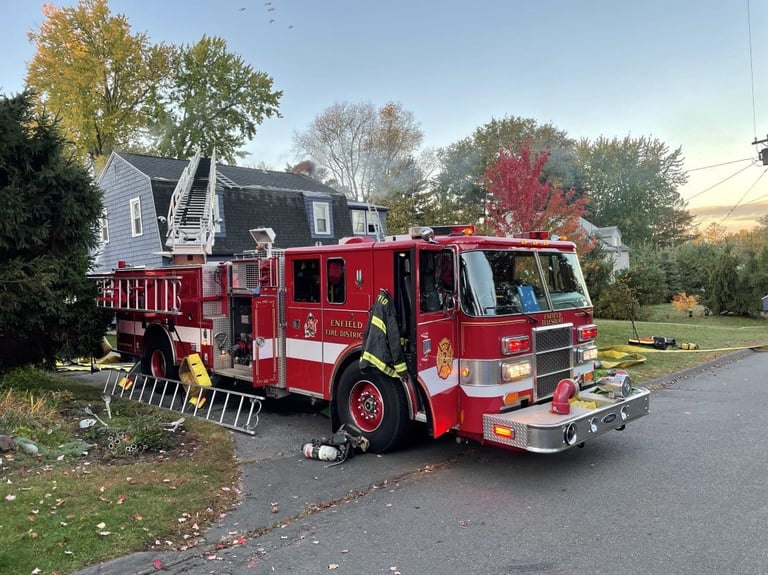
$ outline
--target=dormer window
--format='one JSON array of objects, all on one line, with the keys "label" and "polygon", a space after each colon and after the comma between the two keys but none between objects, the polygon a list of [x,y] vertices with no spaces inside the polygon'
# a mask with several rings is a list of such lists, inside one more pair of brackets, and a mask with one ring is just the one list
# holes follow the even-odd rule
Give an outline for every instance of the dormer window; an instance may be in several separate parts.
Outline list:
[{"label": "dormer window", "polygon": [[321,236],[328,236],[332,235],[331,222],[330,214],[331,215],[330,203],[321,201],[312,201],[312,209],[314,229],[314,235]]}]

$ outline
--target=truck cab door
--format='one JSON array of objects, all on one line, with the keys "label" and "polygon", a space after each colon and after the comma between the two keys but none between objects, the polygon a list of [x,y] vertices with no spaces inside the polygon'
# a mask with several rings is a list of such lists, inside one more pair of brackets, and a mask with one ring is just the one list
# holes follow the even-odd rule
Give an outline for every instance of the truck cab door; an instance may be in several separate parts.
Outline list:
[{"label": "truck cab door", "polygon": [[416,323],[414,351],[418,376],[426,389],[432,417],[433,435],[437,437],[459,424],[459,376],[457,312],[455,291],[457,284],[455,276],[456,264],[456,254],[453,250],[434,245],[417,246],[416,280],[414,304]]},{"label": "truck cab door", "polygon": [[308,255],[300,254],[286,257],[286,319],[285,331],[287,387],[289,391],[310,395],[321,396],[323,391],[323,357],[322,328],[323,322],[321,294],[321,259],[319,255]]}]

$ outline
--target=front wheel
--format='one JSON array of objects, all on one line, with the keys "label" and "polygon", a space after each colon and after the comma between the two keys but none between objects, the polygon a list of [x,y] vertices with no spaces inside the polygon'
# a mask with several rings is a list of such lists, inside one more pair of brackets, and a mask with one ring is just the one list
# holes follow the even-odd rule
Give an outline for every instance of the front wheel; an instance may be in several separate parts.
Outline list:
[{"label": "front wheel", "polygon": [[359,429],[370,442],[369,450],[376,453],[390,451],[403,446],[410,437],[413,424],[409,417],[407,401],[403,387],[397,380],[390,378],[375,370],[363,374],[357,364],[352,364],[343,373],[336,392],[337,410],[340,424],[349,424]]}]

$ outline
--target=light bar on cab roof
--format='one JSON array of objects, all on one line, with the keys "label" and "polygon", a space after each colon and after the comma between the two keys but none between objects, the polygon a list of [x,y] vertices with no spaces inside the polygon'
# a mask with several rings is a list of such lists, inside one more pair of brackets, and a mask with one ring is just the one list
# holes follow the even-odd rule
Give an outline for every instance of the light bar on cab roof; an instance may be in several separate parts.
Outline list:
[{"label": "light bar on cab roof", "polygon": [[[475,225],[446,225],[444,226],[427,226],[433,230],[435,235],[440,236],[453,236],[464,235],[466,236],[475,234]],[[410,229],[411,237],[421,237],[421,232],[426,226],[415,226]]]},{"label": "light bar on cab roof", "polygon": [[514,238],[545,240],[549,239],[549,232],[547,231],[537,230],[539,231],[533,231],[521,232],[514,234]]}]

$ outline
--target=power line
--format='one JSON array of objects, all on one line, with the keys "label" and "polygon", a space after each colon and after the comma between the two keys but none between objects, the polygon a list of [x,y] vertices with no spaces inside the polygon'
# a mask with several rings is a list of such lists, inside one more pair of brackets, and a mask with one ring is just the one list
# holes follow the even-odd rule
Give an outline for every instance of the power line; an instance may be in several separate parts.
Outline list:
[{"label": "power line", "polygon": [[739,170],[733,174],[727,177],[713,185],[698,193],[688,198],[690,200],[695,198],[709,191],[730,179],[741,173],[752,166],[751,164]]},{"label": "power line", "polygon": [[753,123],[754,140],[757,140],[756,119],[755,90],[754,80],[753,63],[752,42],[751,27],[751,23],[750,0],[747,0],[748,33],[749,45],[750,76],[751,78],[751,87]]},{"label": "power line", "polygon": [[762,195],[757,197],[752,200],[746,204],[744,205],[748,205],[757,203],[764,198],[768,198],[768,194],[764,194]]},{"label": "power line", "polygon": [[727,219],[732,213],[741,203],[746,196],[754,187],[760,180],[764,176],[767,171],[768,173],[768,168],[763,170],[763,171],[753,183],[745,192],[736,204],[732,207],[728,211],[721,221],[721,223]]},{"label": "power line", "polygon": [[687,172],[692,172],[711,168],[718,167],[735,163],[746,161],[754,161],[754,157],[744,158],[746,159],[737,160],[706,166],[704,166],[687,170]]}]

